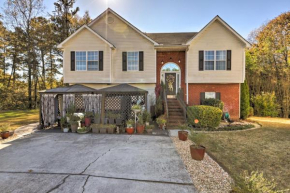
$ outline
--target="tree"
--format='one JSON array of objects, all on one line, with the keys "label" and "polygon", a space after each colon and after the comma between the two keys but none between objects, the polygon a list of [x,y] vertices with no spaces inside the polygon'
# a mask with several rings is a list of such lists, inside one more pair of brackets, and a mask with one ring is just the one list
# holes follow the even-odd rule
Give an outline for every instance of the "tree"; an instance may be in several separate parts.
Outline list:
[{"label": "tree", "polygon": [[241,102],[240,111],[241,117],[242,119],[246,119],[249,115],[250,109],[250,100],[249,89],[246,79],[245,82],[241,84],[241,97],[240,95],[241,99],[240,98]]}]

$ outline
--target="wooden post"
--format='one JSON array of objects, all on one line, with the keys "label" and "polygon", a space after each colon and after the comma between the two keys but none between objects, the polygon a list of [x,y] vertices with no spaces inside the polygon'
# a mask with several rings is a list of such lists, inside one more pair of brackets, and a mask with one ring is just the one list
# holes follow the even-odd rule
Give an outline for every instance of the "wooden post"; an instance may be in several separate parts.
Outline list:
[{"label": "wooden post", "polygon": [[104,93],[102,93],[101,109],[101,123],[104,124],[105,112],[105,102],[106,94]]},{"label": "wooden post", "polygon": [[145,100],[144,98],[145,102],[146,111],[148,111],[148,104],[149,104],[147,100],[148,96],[147,98],[148,93],[145,93]]},{"label": "wooden post", "polygon": [[42,128],[42,112],[41,114],[42,110],[42,95],[40,92],[40,98],[39,111],[39,124]]}]

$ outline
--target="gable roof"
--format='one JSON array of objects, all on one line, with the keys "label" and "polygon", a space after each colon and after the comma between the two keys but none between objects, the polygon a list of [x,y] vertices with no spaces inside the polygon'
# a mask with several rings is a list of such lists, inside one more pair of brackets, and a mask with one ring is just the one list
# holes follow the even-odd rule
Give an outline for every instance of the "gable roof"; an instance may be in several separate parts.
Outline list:
[{"label": "gable roof", "polygon": [[252,45],[238,33],[228,24],[221,18],[218,15],[212,19],[206,26],[199,31],[197,35],[193,37],[188,41],[187,40],[186,45],[190,45],[190,43],[194,40],[192,39],[196,38],[206,30],[212,23],[216,21],[216,20],[220,22],[228,29],[239,39],[246,44],[247,47],[249,47]]},{"label": "gable roof", "polygon": [[89,23],[88,25],[89,27],[93,25],[96,21],[100,20],[103,16],[109,12],[110,12],[118,18],[129,26],[139,34],[151,42],[155,45],[157,45],[159,44],[152,39],[146,35],[141,31],[133,25],[118,14],[111,9],[109,8],[106,10],[96,18]]},{"label": "gable roof", "polygon": [[84,29],[86,29],[93,33],[95,35],[106,43],[112,48],[115,48],[115,46],[103,37],[93,30],[86,25],[84,25],[81,27],[67,38],[56,47],[59,48],[63,48],[63,45],[76,35]]},{"label": "gable roof", "polygon": [[167,45],[182,45],[186,44],[188,40],[192,39],[198,32],[176,32],[174,33],[145,33],[146,35],[155,41],[160,44]]}]

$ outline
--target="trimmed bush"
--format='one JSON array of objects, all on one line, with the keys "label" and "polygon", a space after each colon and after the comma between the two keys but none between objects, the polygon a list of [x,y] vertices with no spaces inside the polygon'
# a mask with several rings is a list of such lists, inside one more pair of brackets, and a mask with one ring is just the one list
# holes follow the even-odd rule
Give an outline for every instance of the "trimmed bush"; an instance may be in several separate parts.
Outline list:
[{"label": "trimmed bush", "polygon": [[250,102],[249,89],[246,79],[245,81],[242,85],[241,83],[241,103],[240,108],[241,118],[244,119],[248,118],[250,111]]},{"label": "trimmed bush", "polygon": [[[216,107],[201,105],[197,105],[199,106],[192,106],[188,107],[187,113],[188,119],[189,124],[190,124],[196,127],[210,128],[214,128],[219,126],[221,120],[222,114],[222,110]],[[196,121],[196,120],[198,120],[197,124]]]},{"label": "trimmed bush", "polygon": [[254,107],[254,114],[258,116],[266,116],[277,117],[278,115],[278,105],[276,102],[276,97],[274,92],[272,93],[265,93],[259,94],[253,97],[252,100]]},{"label": "trimmed bush", "polygon": [[223,111],[224,105],[224,104],[221,100],[212,98],[208,99],[206,99],[202,101],[202,105],[211,106],[219,108]]}]

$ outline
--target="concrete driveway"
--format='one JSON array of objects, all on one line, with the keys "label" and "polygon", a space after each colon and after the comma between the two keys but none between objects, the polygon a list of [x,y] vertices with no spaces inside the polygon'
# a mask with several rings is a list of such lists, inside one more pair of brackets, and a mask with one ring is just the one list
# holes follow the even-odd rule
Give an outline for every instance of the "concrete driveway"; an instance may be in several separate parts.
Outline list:
[{"label": "concrete driveway", "polygon": [[146,192],[150,193],[196,192],[196,191],[181,159],[177,153],[169,137],[159,136],[121,135],[81,134],[49,133],[37,132],[27,137],[2,145],[7,146],[1,149],[0,143],[0,182],[1,192],[27,192],[31,193],[36,192],[67,192],[71,193],[76,192],[92,192],[125,193]]}]

